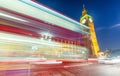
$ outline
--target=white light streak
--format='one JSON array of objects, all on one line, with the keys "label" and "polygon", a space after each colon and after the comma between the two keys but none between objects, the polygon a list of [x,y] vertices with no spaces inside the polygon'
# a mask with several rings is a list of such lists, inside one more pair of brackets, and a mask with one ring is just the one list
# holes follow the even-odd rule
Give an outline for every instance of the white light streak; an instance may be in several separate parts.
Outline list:
[{"label": "white light streak", "polygon": [[25,20],[24,20],[20,18],[17,18],[17,17],[6,14],[5,14],[1,12],[0,11],[0,16],[1,16],[13,19],[25,22],[29,22]]},{"label": "white light streak", "polygon": [[44,42],[40,41],[42,42],[38,42],[30,40],[19,39],[15,38],[5,37],[0,37],[0,39],[5,40],[13,41],[22,42],[32,43],[44,45],[53,46],[60,46],[60,45],[49,43],[42,41]]}]

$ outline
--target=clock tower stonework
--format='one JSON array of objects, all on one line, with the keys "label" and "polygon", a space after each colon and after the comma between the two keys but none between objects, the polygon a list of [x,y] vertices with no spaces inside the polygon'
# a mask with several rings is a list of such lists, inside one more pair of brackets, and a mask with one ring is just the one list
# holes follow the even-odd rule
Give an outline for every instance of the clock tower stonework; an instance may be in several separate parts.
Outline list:
[{"label": "clock tower stonework", "polygon": [[96,33],[94,27],[94,23],[92,18],[88,13],[84,6],[83,5],[82,16],[80,19],[80,23],[89,27],[90,39],[89,40],[90,44],[91,52],[92,55],[90,56],[94,56],[98,57],[100,49],[99,50],[99,45],[97,40]]}]

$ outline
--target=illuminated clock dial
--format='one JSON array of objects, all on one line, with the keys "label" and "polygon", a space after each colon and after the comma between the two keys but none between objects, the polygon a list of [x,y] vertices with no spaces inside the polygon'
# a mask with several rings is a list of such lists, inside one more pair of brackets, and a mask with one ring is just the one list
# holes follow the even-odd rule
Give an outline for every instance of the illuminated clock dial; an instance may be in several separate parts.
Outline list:
[{"label": "illuminated clock dial", "polygon": [[86,23],[86,19],[83,19],[81,23],[84,24]]},{"label": "illuminated clock dial", "polygon": [[92,18],[89,18],[89,21],[92,22],[93,22]]}]

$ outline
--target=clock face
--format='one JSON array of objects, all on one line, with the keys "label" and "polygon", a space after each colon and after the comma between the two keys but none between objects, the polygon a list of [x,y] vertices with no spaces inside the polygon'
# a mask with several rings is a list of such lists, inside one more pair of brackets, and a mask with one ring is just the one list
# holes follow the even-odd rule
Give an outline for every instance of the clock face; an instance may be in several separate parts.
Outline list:
[{"label": "clock face", "polygon": [[89,22],[93,22],[92,18],[89,18]]},{"label": "clock face", "polygon": [[93,22],[92,18],[88,18],[87,20],[86,18],[82,20],[81,23],[83,24],[87,24],[88,22],[92,23]]},{"label": "clock face", "polygon": [[87,20],[85,19],[84,19],[80,22],[83,24],[85,24]]}]

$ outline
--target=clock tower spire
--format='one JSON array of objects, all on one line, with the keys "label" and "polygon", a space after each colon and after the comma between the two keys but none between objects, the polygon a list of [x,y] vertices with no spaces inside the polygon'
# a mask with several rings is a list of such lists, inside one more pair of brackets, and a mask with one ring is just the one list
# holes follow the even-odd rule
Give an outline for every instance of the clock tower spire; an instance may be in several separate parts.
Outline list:
[{"label": "clock tower spire", "polygon": [[80,19],[80,23],[89,27],[90,39],[90,44],[92,45],[90,45],[92,53],[92,56],[96,56],[97,58],[98,54],[98,53],[100,49],[99,50],[99,45],[97,40],[96,33],[94,27],[94,23],[92,18],[88,13],[85,7],[85,5],[83,5],[82,15]]}]

